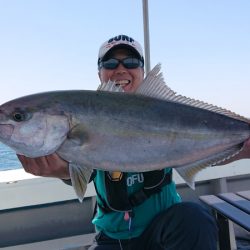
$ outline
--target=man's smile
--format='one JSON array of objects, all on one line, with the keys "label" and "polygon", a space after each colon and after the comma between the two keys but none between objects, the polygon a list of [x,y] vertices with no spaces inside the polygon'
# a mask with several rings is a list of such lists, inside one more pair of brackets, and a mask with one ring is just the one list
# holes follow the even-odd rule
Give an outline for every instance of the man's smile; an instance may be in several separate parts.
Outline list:
[{"label": "man's smile", "polygon": [[131,80],[116,80],[115,82],[116,84],[114,85],[124,87],[131,83]]}]

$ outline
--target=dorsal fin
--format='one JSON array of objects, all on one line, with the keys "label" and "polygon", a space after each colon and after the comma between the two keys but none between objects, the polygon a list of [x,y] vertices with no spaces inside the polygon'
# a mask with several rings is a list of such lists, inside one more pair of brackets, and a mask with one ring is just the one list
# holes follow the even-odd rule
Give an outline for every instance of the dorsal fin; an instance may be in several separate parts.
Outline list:
[{"label": "dorsal fin", "polygon": [[201,101],[190,98],[180,95],[176,95],[176,93],[167,86],[164,80],[162,73],[160,72],[161,66],[160,64],[157,64],[148,74],[147,76],[139,87],[136,92],[136,94],[138,94],[155,98],[170,101],[179,103],[199,108],[207,110],[224,115],[239,120],[249,123],[250,123],[250,119],[248,119],[242,116],[238,115],[233,112]]},{"label": "dorsal fin", "polygon": [[107,82],[103,82],[98,86],[97,91],[102,91],[117,92],[124,92],[124,91],[121,86],[122,85],[116,85],[116,83],[110,80]]}]

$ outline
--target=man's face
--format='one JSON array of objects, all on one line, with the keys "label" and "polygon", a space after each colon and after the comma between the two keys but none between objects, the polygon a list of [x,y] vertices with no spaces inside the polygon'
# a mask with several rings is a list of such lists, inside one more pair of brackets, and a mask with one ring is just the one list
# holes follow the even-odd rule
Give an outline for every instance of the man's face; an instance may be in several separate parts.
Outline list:
[{"label": "man's face", "polygon": [[[121,62],[116,69],[109,69],[101,68],[98,74],[101,82],[107,82],[110,80],[115,82],[121,86],[125,92],[135,92],[139,86],[142,82],[144,77],[144,70],[142,67],[138,67],[134,69],[128,69],[123,66]],[[115,49],[109,57],[110,58],[120,59],[119,60],[133,56],[129,50],[123,49]]]}]

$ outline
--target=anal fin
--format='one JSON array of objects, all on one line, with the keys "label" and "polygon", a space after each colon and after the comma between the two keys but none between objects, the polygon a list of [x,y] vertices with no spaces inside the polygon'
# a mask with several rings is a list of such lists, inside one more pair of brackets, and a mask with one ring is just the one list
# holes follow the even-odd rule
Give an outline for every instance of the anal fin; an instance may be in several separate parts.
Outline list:
[{"label": "anal fin", "polygon": [[203,159],[187,165],[180,166],[174,169],[178,172],[178,173],[184,180],[190,188],[195,189],[195,177],[197,173],[209,166],[215,165],[220,163],[234,156],[240,152],[242,148],[242,144],[238,144],[222,152],[213,155],[208,158]]}]

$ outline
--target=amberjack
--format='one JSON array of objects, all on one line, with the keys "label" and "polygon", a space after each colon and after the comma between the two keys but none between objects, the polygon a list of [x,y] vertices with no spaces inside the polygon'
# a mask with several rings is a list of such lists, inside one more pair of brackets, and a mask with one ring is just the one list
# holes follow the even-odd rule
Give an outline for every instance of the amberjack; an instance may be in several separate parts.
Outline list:
[{"label": "amberjack", "polygon": [[178,95],[165,84],[159,64],[146,77],[135,93],[124,93],[119,86],[112,82],[102,84],[97,91],[83,90],[74,90],[56,91],[33,94],[10,101],[0,106],[0,141],[13,149],[16,153],[30,157],[36,157],[45,156],[55,152],[69,163],[72,183],[79,200],[83,200],[85,191],[93,169],[110,171],[137,172],[151,171],[166,168],[174,168],[180,174],[190,187],[194,188],[194,178],[196,173],[209,166],[217,164],[237,154],[241,150],[244,143],[250,136],[250,120],[227,110],[193,99]]}]

